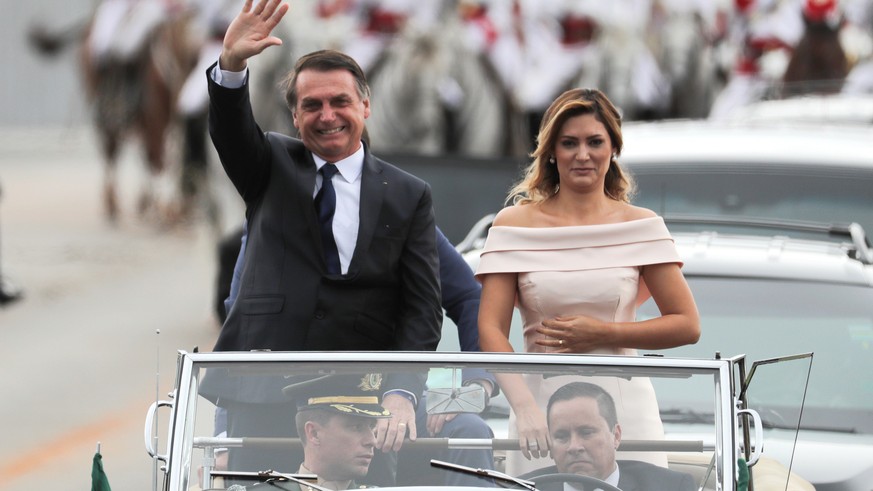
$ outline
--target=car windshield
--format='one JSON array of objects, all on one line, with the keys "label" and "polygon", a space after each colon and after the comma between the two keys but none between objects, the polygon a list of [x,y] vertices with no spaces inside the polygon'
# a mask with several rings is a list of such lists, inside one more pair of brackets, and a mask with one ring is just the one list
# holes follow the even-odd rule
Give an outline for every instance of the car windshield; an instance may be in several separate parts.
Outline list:
[{"label": "car windshield", "polygon": [[[751,360],[800,352],[815,352],[801,424],[804,429],[873,434],[873,386],[870,375],[873,371],[873,289],[866,287],[809,282],[687,276],[701,316],[702,336],[697,344],[664,351],[671,356],[711,356],[715,349],[730,352],[742,350]],[[755,385],[757,395],[779,393],[785,380],[775,378]],[[651,300],[641,307],[637,318],[644,319],[657,315],[657,308]],[[773,411],[784,411],[777,399],[766,402]]]},{"label": "car windshield", "polygon": [[[622,465],[668,467],[670,471],[658,479],[677,479],[695,489],[733,489],[738,446],[733,408],[736,360],[572,355],[465,353],[273,353],[181,353],[166,466],[165,490],[185,490],[197,485],[204,489],[238,489],[231,486],[290,489],[287,479],[318,477],[332,483],[350,481],[356,485],[508,487],[522,489],[503,474],[535,481],[543,474],[566,473],[596,477],[601,467],[580,457],[576,445],[588,446],[590,452],[601,443],[607,456],[619,445],[615,459],[621,473]],[[536,405],[549,416],[552,457],[524,459],[504,392],[521,388],[536,394]],[[420,408],[416,442],[406,440],[394,458],[374,448],[380,425],[392,425],[380,404],[388,405],[384,399],[409,388]],[[656,401],[654,418],[626,395],[629,386],[649,387]]]},{"label": "car windshield", "polygon": [[676,165],[639,162],[629,166],[637,182],[638,192],[634,199],[635,204],[655,211],[665,217],[680,214],[750,217],[830,223],[843,223],[858,222],[868,232],[873,231],[873,167],[864,171],[825,165],[817,168],[749,162],[727,164],[705,163]]}]

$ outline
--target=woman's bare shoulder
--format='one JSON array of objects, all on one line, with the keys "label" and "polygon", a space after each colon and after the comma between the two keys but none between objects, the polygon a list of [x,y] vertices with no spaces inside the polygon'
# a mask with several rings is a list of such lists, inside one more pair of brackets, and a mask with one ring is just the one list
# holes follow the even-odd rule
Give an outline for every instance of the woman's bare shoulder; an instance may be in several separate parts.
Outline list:
[{"label": "woman's bare shoulder", "polygon": [[530,204],[516,204],[504,208],[498,212],[492,224],[495,226],[504,226],[527,227],[532,226],[535,220],[534,216],[537,212],[536,207]]},{"label": "woman's bare shoulder", "polygon": [[623,213],[625,221],[630,221],[656,217],[658,216],[655,212],[649,209],[628,204],[626,204]]}]

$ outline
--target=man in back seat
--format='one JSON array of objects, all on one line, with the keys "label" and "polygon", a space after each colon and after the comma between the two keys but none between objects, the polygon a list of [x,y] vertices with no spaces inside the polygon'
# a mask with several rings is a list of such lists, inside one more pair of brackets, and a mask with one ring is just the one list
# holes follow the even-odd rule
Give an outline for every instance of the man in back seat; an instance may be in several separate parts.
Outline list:
[{"label": "man in back seat", "polygon": [[[616,452],[621,440],[621,427],[617,421],[615,404],[611,396],[598,385],[584,382],[573,382],[560,387],[549,399],[546,413],[549,432],[552,441],[551,450],[556,465],[538,470],[523,477],[536,482],[538,476],[556,473],[576,474],[593,477],[625,491],[692,491],[696,489],[691,475],[666,469],[644,462],[629,460],[616,460]],[[545,484],[537,488],[542,490],[563,489],[560,484]]]}]

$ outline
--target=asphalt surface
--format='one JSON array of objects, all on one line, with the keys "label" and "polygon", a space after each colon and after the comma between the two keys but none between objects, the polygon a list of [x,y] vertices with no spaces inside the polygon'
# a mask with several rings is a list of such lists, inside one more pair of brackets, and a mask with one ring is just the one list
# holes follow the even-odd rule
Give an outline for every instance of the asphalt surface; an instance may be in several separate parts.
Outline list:
[{"label": "asphalt surface", "polygon": [[[110,225],[104,217],[101,198],[104,168],[89,127],[0,129],[0,271],[25,291],[25,298],[0,310],[0,490],[28,489],[47,481],[57,491],[89,489],[91,460],[99,442],[112,489],[136,491],[152,489],[152,462],[144,448],[144,424],[147,408],[157,397],[164,398],[172,387],[177,350],[211,349],[219,329],[212,310],[217,230],[198,217],[182,225],[170,226],[159,220],[137,216],[136,201],[143,173],[136,146],[127,145],[119,169],[122,215],[117,225]],[[164,433],[167,413],[158,423]]]}]

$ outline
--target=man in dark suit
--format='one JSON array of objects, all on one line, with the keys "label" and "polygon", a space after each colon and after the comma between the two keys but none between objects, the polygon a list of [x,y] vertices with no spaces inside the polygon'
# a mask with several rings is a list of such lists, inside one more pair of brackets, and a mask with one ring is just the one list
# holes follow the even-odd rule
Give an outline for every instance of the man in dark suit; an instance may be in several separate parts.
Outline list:
[{"label": "man in dark suit", "polygon": [[[442,316],[432,201],[429,186],[423,181],[371,155],[361,140],[365,119],[370,115],[369,90],[362,70],[350,57],[335,51],[320,51],[301,57],[287,80],[286,98],[301,139],[261,131],[254,120],[248,96],[247,59],[282,41],[270,34],[289,8],[278,0],[247,1],[226,32],[219,61],[208,70],[210,99],[209,132],[226,172],[246,203],[248,242],[238,301],[232,306],[214,350],[434,350],[439,342]],[[415,382],[391,383],[381,402],[393,417],[378,423],[376,445],[384,451],[399,450],[405,436],[416,437],[414,404],[423,387],[423,377],[407,377]],[[264,388],[246,388],[245,393],[271,394]],[[237,422],[229,412],[228,427],[231,432]]]},{"label": "man in dark suit", "polygon": [[[472,269],[437,226],[436,238],[439,261],[442,306],[446,315],[455,323],[461,351],[478,352],[478,315],[481,291],[481,286],[474,278]],[[493,481],[463,473],[434,472],[429,462],[433,458],[475,468],[489,469],[494,467],[493,452],[489,449],[449,449],[436,452],[425,449],[421,450],[405,450],[399,455],[397,482],[423,484],[431,475],[444,476],[446,486],[478,486],[493,487]],[[493,430],[476,414],[426,414],[426,394],[422,394],[416,409],[416,424],[419,434],[426,430],[426,436],[445,438],[474,438],[493,439]],[[242,271],[244,267],[247,238],[247,227],[244,222],[239,234],[233,234],[222,245],[231,253],[224,255],[221,267],[226,269],[227,285],[217,296],[222,299],[220,310],[229,311],[237,300]],[[482,386],[487,399],[498,394],[496,381],[492,375],[481,369],[468,369],[463,371],[463,385],[477,384]],[[226,431],[226,424],[216,424],[216,433]]]},{"label": "man in dark suit", "polygon": [[[557,473],[574,474],[593,477],[625,491],[692,491],[696,488],[690,475],[659,467],[645,462],[625,460],[616,460],[616,452],[621,440],[621,428],[617,420],[614,401],[611,396],[598,385],[584,382],[571,382],[558,389],[550,398],[547,405],[547,422],[551,440],[551,451],[556,465],[535,471],[522,477],[536,482],[538,476]],[[542,490],[563,489],[560,484],[549,483],[537,487]]]}]

